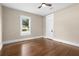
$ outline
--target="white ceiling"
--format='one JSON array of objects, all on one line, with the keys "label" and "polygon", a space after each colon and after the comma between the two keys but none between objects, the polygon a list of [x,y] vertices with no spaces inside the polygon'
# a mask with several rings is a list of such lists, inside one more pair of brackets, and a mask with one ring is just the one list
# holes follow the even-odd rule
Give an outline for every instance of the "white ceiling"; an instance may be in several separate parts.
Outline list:
[{"label": "white ceiling", "polygon": [[[52,12],[57,11],[67,7],[73,4],[72,3],[52,3],[52,7],[43,7],[44,8],[38,9],[38,6],[40,6],[41,5],[41,3],[2,3],[2,5],[6,6],[11,8],[18,9],[18,10],[26,11],[26,12],[34,13],[34,14],[37,14],[42,16],[44,16],[49,14],[52,13]],[[53,7],[53,8],[52,8]]]}]

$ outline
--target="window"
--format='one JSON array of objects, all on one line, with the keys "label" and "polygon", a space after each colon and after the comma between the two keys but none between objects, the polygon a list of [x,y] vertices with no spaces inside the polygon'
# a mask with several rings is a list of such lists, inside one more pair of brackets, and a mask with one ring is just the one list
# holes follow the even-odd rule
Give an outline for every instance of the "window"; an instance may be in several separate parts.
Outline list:
[{"label": "window", "polygon": [[26,16],[20,16],[20,33],[22,36],[25,35],[30,35],[31,33],[31,18]]}]

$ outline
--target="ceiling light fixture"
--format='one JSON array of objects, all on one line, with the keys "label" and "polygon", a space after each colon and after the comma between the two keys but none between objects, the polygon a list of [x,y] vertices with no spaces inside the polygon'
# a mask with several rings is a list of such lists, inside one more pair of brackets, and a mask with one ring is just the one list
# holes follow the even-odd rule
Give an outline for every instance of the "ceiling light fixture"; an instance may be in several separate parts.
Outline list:
[{"label": "ceiling light fixture", "polygon": [[44,4],[42,4],[42,7],[48,7]]},{"label": "ceiling light fixture", "polygon": [[42,7],[48,7],[46,6],[51,7],[52,5],[53,4],[46,3],[42,3],[38,8],[40,9]]}]

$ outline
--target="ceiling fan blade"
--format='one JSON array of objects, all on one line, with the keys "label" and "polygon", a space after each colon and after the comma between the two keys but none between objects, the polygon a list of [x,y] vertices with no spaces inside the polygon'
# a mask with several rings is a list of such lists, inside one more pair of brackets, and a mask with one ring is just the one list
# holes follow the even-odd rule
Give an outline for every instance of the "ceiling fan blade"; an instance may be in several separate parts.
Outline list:
[{"label": "ceiling fan blade", "polygon": [[43,3],[42,4],[37,8],[41,8]]},{"label": "ceiling fan blade", "polygon": [[44,4],[48,6],[52,6],[52,4]]},{"label": "ceiling fan blade", "polygon": [[41,6],[37,7],[39,8],[43,7]]}]

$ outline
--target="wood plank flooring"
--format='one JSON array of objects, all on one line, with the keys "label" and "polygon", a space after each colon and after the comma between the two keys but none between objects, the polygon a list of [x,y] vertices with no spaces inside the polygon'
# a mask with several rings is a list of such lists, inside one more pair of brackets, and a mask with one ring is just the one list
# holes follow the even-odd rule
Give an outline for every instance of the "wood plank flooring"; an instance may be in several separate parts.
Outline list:
[{"label": "wood plank flooring", "polygon": [[38,38],[38,39],[29,40],[21,42],[14,43],[10,44],[4,45],[1,51],[1,56],[79,56],[79,47],[73,46],[66,44],[62,43],[49,39],[42,38]]}]

